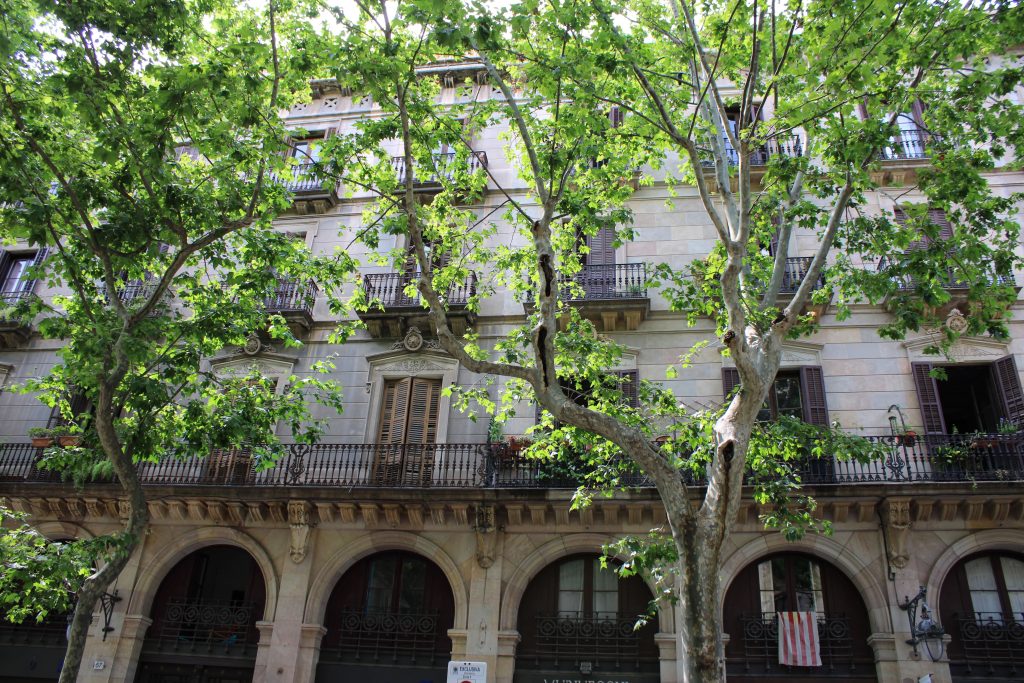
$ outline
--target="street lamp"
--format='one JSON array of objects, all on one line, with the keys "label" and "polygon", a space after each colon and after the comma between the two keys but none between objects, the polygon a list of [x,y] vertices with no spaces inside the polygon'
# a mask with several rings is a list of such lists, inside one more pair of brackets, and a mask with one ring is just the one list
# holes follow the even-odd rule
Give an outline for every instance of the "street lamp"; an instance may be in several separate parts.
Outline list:
[{"label": "street lamp", "polygon": [[[942,626],[931,617],[931,612],[924,600],[926,593],[926,587],[921,585],[918,594],[912,599],[905,597],[904,603],[897,606],[907,612],[911,636],[906,642],[913,646],[914,654],[918,655],[918,645],[922,643],[931,660],[937,662],[942,658],[944,651],[944,643],[943,639],[945,632]],[[921,618],[916,622],[919,604]]]}]

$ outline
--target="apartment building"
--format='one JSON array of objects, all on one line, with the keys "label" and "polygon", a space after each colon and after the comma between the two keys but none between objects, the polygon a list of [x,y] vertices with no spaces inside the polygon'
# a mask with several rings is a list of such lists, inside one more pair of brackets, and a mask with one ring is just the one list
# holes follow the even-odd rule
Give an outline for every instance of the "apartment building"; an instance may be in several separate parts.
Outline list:
[{"label": "apartment building", "polygon": [[[517,441],[536,421],[530,405],[504,426],[503,444],[489,443],[489,424],[456,411],[445,388],[482,382],[439,348],[420,305],[404,292],[411,273],[366,265],[366,291],[381,304],[360,315],[366,327],[341,346],[327,342],[335,321],[313,285],[283,281],[266,309],[284,316],[305,343],[298,349],[281,348],[255,335],[246,346],[207,361],[214,372],[252,368],[279,384],[332,354],[347,403],[343,415],[324,414],[329,426],[321,444],[291,447],[275,467],[258,472],[244,450],[142,466],[153,528],[93,620],[80,679],[84,683],[291,683],[444,681],[449,660],[486,662],[489,682],[516,683],[563,681],[670,682],[679,680],[673,607],[664,603],[642,628],[633,627],[654,593],[642,578],[618,579],[597,560],[605,542],[662,526],[666,517],[655,491],[644,483],[578,511],[569,507],[575,483],[518,453]],[[729,679],[766,683],[786,680],[903,683],[931,674],[934,682],[1019,681],[1024,661],[1024,437],[1014,426],[1024,426],[1024,334],[1020,299],[1012,308],[1011,339],[962,338],[947,358],[925,354],[933,333],[890,342],[875,333],[890,314],[884,306],[861,305],[842,323],[826,308],[817,334],[788,344],[764,417],[786,414],[823,426],[833,422],[877,442],[886,456],[868,463],[809,459],[801,474],[835,532],[790,542],[761,526],[758,504],[745,500],[721,570]],[[655,262],[681,265],[706,254],[717,238],[694,190],[677,189],[670,210],[664,181],[641,187],[631,200],[637,239],[620,247],[598,234],[569,298],[585,317],[627,349],[615,370],[634,380],[658,380],[695,405],[719,403],[737,381],[735,372],[712,343],[675,379],[664,370],[697,342],[715,338],[710,320],[690,328],[647,281]],[[120,528],[119,490],[114,484],[69,485],[33,466],[39,453],[25,433],[52,420],[49,409],[23,394],[0,391],[0,502],[29,514],[32,525],[54,540],[100,535]],[[330,192],[299,169],[292,208],[277,224],[319,254],[351,246],[369,197]],[[0,625],[0,682],[56,680],[62,657],[66,622],[58,617],[40,625]],[[346,131],[376,110],[372,99],[317,81],[312,101],[289,112],[288,124],[309,134],[294,144],[298,159],[314,158],[319,139]],[[484,346],[504,337],[525,314],[523,301],[499,294],[472,311],[464,304],[488,274],[479,271],[447,294],[454,329],[474,328]],[[0,322],[0,388],[41,374],[56,361],[54,343],[19,322]],[[502,192],[525,193],[496,128],[475,132],[470,165],[489,171],[488,190],[469,206],[483,215],[504,200]],[[926,134],[912,111],[900,119],[900,134],[883,153],[880,183],[904,186],[928,162]],[[798,611],[816,615],[820,666],[780,664],[777,614]],[[0,256],[3,299],[49,294],[24,274],[42,252],[10,246]],[[491,96],[485,79],[465,65],[440,70],[442,100]],[[782,290],[795,292],[807,269],[815,237],[798,235]],[[987,180],[1003,196],[1024,190],[1024,173],[993,170]],[[804,153],[797,135],[770,143],[753,161],[762,165],[773,155]],[[921,629],[919,589],[945,635]],[[414,182],[426,201],[439,187],[440,175],[419,173]],[[868,211],[894,213],[890,192],[872,195]],[[392,237],[379,250],[405,249],[401,237]],[[937,382],[928,371],[942,365],[949,379]],[[438,172],[455,152],[437,150]],[[395,151],[398,176],[409,172]]]}]

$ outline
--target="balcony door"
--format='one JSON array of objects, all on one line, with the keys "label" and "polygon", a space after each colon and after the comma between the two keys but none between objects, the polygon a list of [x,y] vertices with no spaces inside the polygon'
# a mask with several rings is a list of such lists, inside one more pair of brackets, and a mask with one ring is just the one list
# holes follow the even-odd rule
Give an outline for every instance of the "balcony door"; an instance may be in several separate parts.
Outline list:
[{"label": "balcony door", "polygon": [[615,292],[616,268],[614,243],[615,239],[615,233],[613,228],[604,225],[595,234],[581,237],[581,242],[587,247],[587,252],[581,255],[581,284],[587,299],[602,299],[607,298]]},{"label": "balcony door", "polygon": [[373,477],[378,486],[425,486],[430,485],[437,434],[442,380],[438,378],[407,377],[386,380],[383,393]]}]

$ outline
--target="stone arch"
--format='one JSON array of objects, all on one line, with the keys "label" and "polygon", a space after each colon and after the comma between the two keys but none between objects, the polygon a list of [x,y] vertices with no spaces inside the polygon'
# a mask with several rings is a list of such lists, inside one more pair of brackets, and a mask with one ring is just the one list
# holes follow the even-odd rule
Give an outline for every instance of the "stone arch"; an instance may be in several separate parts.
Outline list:
[{"label": "stone arch", "polygon": [[953,567],[962,559],[980,552],[1004,550],[1019,553],[1024,545],[1024,531],[1009,529],[991,529],[971,533],[948,546],[932,565],[932,569],[926,580],[927,601],[932,608],[934,614],[941,614],[940,596],[942,586]]},{"label": "stone arch", "polygon": [[469,603],[466,583],[456,563],[446,551],[431,541],[412,533],[395,531],[377,531],[364,535],[335,552],[325,563],[310,585],[304,612],[305,623],[323,624],[328,601],[337,583],[351,567],[364,558],[380,552],[398,550],[416,553],[436,564],[448,579],[454,599],[454,629],[467,629]]},{"label": "stone arch", "polygon": [[[850,579],[859,591],[867,609],[870,629],[874,633],[892,633],[891,617],[885,591],[873,569],[871,562],[863,559],[863,553],[849,551],[846,546],[833,538],[819,535],[789,542],[780,534],[766,534],[753,539],[739,547],[725,560],[720,571],[722,599],[718,610],[724,610],[724,598],[733,581],[743,569],[753,562],[770,554],[786,552],[800,552],[820,558],[836,566]],[[851,534],[849,540],[854,540],[855,536]]]},{"label": "stone arch", "polygon": [[48,539],[64,538],[75,539],[93,538],[96,536],[85,527],[71,522],[63,521],[47,521],[31,525],[33,528]]},{"label": "stone arch", "polygon": [[181,560],[194,551],[213,545],[232,545],[247,551],[256,562],[264,577],[266,601],[263,620],[273,621],[276,608],[279,577],[270,555],[258,541],[247,533],[229,527],[203,527],[185,533],[177,537],[174,542],[158,550],[144,565],[136,582],[126,613],[140,615],[149,615],[157,591],[170,570]]},{"label": "stone arch", "polygon": [[[519,607],[526,589],[535,576],[548,565],[567,556],[580,553],[602,553],[602,546],[610,540],[607,536],[595,533],[580,533],[554,539],[533,550],[512,572],[503,594],[500,608],[499,627],[502,631],[517,631]],[[661,633],[673,633],[675,626],[671,606],[661,606],[658,610],[658,628]],[[653,596],[658,593],[645,576],[645,581]],[[511,558],[506,557],[506,563]]]}]

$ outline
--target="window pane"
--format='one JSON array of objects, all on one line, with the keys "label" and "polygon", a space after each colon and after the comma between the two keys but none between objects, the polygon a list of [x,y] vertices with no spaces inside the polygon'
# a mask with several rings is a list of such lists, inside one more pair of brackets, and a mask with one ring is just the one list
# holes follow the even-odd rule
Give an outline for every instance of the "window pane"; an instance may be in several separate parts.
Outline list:
[{"label": "window pane", "polygon": [[416,558],[410,558],[402,562],[401,585],[399,599],[399,612],[422,612],[425,606],[425,582],[426,566],[424,562]]},{"label": "window pane", "polygon": [[601,568],[600,559],[593,559],[593,566],[594,585],[593,606],[594,616],[605,617],[610,617],[618,613],[618,577],[614,570]]},{"label": "window pane", "polygon": [[774,387],[776,398],[778,414],[803,419],[803,413],[800,380],[798,375],[778,375]]},{"label": "window pane", "polygon": [[1015,619],[1019,621],[1024,621],[1024,562],[1014,558],[1002,557],[1001,562],[1008,595],[1008,600]]},{"label": "window pane", "polygon": [[2,292],[21,292],[26,281],[25,272],[32,262],[33,258],[13,259],[4,280]]},{"label": "window pane", "polygon": [[366,611],[390,611],[397,563],[394,558],[379,558],[370,563],[366,602]]},{"label": "window pane", "polygon": [[559,568],[559,581],[558,610],[560,615],[568,616],[583,612],[583,584],[584,562],[580,559],[563,563]]},{"label": "window pane", "polygon": [[775,614],[775,605],[774,588],[772,566],[772,562],[763,562],[759,564],[758,570],[760,601],[762,616],[767,617]]},{"label": "window pane", "polygon": [[787,607],[786,564],[785,558],[780,558],[771,559],[771,566],[773,593],[774,611],[778,612],[789,611]]},{"label": "window pane", "polygon": [[991,618],[995,621],[1001,622],[1002,609],[990,557],[983,557],[967,562],[964,567],[971,598],[973,609],[984,619]]}]

